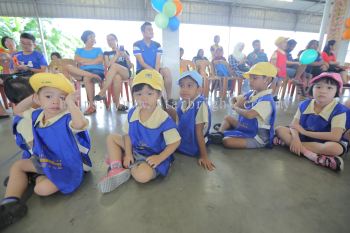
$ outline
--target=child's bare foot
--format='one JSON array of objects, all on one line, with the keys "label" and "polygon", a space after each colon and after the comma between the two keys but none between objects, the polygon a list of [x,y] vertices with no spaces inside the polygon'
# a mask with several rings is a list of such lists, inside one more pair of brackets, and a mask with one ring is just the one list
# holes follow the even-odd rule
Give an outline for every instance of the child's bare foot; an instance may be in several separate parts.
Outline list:
[{"label": "child's bare foot", "polygon": [[285,143],[279,138],[275,135],[273,139],[273,145],[285,146]]}]

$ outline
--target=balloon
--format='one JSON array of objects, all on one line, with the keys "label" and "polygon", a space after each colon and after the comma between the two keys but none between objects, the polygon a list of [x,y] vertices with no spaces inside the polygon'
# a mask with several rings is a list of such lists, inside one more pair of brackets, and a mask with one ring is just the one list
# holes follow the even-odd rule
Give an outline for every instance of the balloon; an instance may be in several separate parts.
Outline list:
[{"label": "balloon", "polygon": [[170,0],[166,2],[163,7],[163,11],[162,11],[168,18],[169,16],[169,18],[174,16],[176,12],[176,6],[174,2]]},{"label": "balloon", "polygon": [[157,11],[158,12],[162,12],[164,5],[165,4],[167,0],[152,0],[151,2],[153,9]]},{"label": "balloon", "polygon": [[343,32],[343,36],[342,36],[344,40],[350,40],[350,29],[349,28],[347,29]]},{"label": "balloon", "polygon": [[347,18],[345,24],[346,27],[349,28],[350,28],[350,18]]},{"label": "balloon", "polygon": [[180,23],[180,22],[177,17],[173,16],[175,17],[171,17],[169,20],[168,27],[171,31],[175,31],[178,30]]},{"label": "balloon", "polygon": [[179,1],[174,1],[174,2],[176,6],[176,11],[175,16],[177,16],[181,14],[183,9],[182,3]]},{"label": "balloon", "polygon": [[306,49],[308,50],[304,50],[300,56],[300,59],[299,60],[301,64],[306,65],[313,63],[317,59],[318,55],[318,52],[316,50],[312,49]]},{"label": "balloon", "polygon": [[165,15],[162,13],[160,13],[156,15],[155,19],[155,23],[159,28],[164,29],[168,26],[169,18]]}]

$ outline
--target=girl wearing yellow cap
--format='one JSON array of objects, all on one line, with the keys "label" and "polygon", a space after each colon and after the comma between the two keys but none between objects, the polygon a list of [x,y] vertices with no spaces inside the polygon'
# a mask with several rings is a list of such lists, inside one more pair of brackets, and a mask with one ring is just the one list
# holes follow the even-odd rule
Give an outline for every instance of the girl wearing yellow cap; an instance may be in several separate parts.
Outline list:
[{"label": "girl wearing yellow cap", "polygon": [[[32,149],[33,155],[29,158],[16,161],[11,168],[8,182],[5,194],[5,198],[0,201],[0,229],[5,227],[18,220],[26,214],[27,210],[25,203],[21,202],[21,197],[28,185],[28,178],[27,173],[35,173],[35,183],[34,192],[40,196],[48,196],[59,191],[64,194],[68,194],[74,192],[79,186],[83,179],[83,165],[91,166],[91,162],[88,155],[90,148],[90,139],[87,130],[89,122],[84,117],[75,103],[76,96],[73,85],[61,74],[38,73],[31,77],[29,81],[32,87],[36,93],[32,96],[28,97],[20,103],[14,107],[14,114],[21,117],[13,124],[14,133],[17,138],[16,142],[21,144],[21,136],[23,132],[18,132],[18,126],[22,120],[27,119],[31,122],[29,129],[33,135]],[[30,108],[34,102],[41,106],[35,110]]]},{"label": "girl wearing yellow cap", "polygon": [[174,121],[169,116],[157,103],[161,97],[161,93],[164,85],[162,76],[155,70],[146,69],[142,71],[134,78],[132,86],[132,93],[137,105],[128,112],[128,120],[123,126],[124,135],[111,134],[107,137],[108,163],[109,167],[107,175],[102,178],[98,185],[98,187],[103,194],[112,191],[129,179],[130,175],[137,181],[141,183],[145,183],[150,181],[159,175],[166,176],[173,160],[174,159],[172,155],[180,144],[180,137]]}]

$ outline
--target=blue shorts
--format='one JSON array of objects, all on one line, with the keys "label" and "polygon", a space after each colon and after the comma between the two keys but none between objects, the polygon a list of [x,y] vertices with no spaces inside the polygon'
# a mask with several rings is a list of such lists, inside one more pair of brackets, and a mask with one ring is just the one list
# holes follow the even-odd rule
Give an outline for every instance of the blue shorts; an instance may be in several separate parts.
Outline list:
[{"label": "blue shorts", "polygon": [[103,70],[97,69],[90,69],[88,70],[84,70],[86,71],[97,75],[103,80],[105,79],[105,75]]},{"label": "blue shorts", "polygon": [[287,72],[288,78],[292,78],[291,79],[295,77],[296,73],[296,69],[294,68],[287,68]]},{"label": "blue shorts", "polygon": [[[136,167],[142,163],[147,163],[146,158],[147,160],[147,156],[144,156],[139,154],[135,154],[133,155],[134,159],[134,163],[132,164],[131,164],[129,168],[132,169],[135,167]],[[153,175],[152,179],[156,178],[159,174],[156,170],[157,169],[152,168],[153,170]]]}]

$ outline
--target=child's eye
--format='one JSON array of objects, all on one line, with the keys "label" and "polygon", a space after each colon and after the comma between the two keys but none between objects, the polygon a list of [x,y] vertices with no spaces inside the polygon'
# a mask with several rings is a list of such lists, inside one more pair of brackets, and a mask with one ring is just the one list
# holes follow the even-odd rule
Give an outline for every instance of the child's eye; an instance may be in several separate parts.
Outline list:
[{"label": "child's eye", "polygon": [[61,96],[60,99],[64,101],[65,100],[65,96]]},{"label": "child's eye", "polygon": [[52,97],[49,95],[44,96],[49,99]]}]

